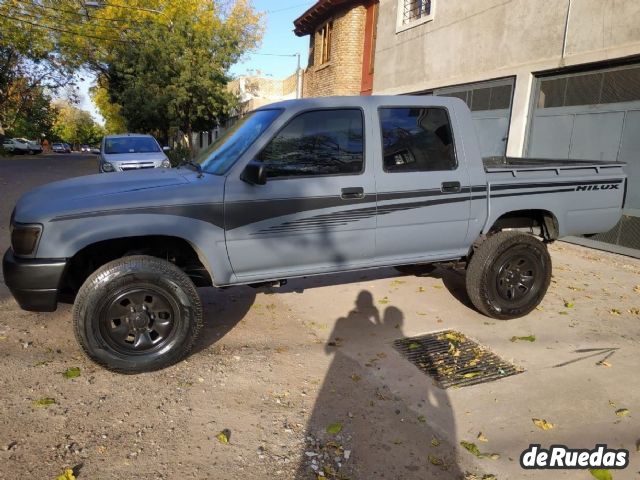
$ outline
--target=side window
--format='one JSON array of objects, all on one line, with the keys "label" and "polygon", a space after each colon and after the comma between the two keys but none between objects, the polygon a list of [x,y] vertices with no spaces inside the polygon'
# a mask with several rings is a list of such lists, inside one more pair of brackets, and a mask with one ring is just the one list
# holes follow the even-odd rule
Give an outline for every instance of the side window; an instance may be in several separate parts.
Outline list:
[{"label": "side window", "polygon": [[364,162],[363,147],[364,133],[362,112],[358,109],[343,109],[339,110],[320,110],[303,113],[297,116],[274,137],[258,156],[257,160],[265,163],[268,178],[279,177],[347,174],[357,174],[363,172]]},{"label": "side window", "polygon": [[449,118],[446,110],[442,108],[381,108],[379,112],[383,145],[383,164],[385,172],[406,172],[455,170],[457,166],[451,128]]}]

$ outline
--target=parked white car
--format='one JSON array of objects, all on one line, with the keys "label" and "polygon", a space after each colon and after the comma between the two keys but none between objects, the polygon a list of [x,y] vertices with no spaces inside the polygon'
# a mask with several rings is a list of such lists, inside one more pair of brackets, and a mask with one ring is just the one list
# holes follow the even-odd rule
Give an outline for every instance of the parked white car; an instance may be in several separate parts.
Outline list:
[{"label": "parked white car", "polygon": [[39,142],[26,139],[22,138],[13,138],[11,139],[5,139],[2,145],[5,150],[17,154],[34,154],[42,152],[42,148]]}]

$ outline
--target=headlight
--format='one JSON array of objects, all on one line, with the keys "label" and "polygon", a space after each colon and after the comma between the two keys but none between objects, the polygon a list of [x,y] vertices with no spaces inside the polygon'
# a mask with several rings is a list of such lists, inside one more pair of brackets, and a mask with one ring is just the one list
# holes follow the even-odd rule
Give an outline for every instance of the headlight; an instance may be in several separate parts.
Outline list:
[{"label": "headlight", "polygon": [[113,172],[114,170],[114,169],[113,165],[108,162],[104,162],[103,164],[102,162],[102,168],[103,172]]},{"label": "headlight", "polygon": [[13,225],[11,233],[11,243],[14,253],[18,255],[30,255],[34,253],[43,228],[38,225]]},{"label": "headlight", "polygon": [[163,168],[171,168],[171,162],[167,159],[166,159],[162,161],[161,166]]}]

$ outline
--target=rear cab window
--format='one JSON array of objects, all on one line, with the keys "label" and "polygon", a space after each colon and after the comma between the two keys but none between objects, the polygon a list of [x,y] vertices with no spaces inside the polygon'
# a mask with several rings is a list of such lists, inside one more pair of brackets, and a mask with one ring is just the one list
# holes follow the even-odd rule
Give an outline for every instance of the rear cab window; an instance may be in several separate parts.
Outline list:
[{"label": "rear cab window", "polygon": [[264,163],[268,178],[281,178],[338,175],[353,175],[362,173],[365,167],[364,156],[364,124],[363,111],[358,108],[308,110],[295,116],[275,135],[257,157],[256,161]]},{"label": "rear cab window", "polygon": [[448,171],[457,169],[457,162],[451,124],[447,110],[440,107],[379,107],[379,114],[383,154],[383,170],[388,173],[405,172]]}]

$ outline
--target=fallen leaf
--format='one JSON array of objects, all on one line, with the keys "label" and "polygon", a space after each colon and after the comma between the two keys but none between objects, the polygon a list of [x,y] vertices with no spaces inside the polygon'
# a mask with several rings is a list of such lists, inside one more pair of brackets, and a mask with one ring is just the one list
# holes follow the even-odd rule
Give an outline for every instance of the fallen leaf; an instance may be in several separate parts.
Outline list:
[{"label": "fallen leaf", "polygon": [[334,340],[328,342],[328,346],[338,347],[342,345],[343,341],[343,339],[339,337],[335,337]]},{"label": "fallen leaf", "polygon": [[341,423],[337,422],[326,427],[326,431],[327,433],[332,435],[336,435],[341,432],[341,431],[343,427]]},{"label": "fallen leaf", "polygon": [[464,374],[463,373],[463,378],[473,378],[478,376],[481,375],[481,372],[469,372]]},{"label": "fallen leaf", "polygon": [[388,296],[387,298],[385,295],[385,297],[379,300],[378,299],[378,303],[383,304],[388,304],[389,302]]},{"label": "fallen leaf", "polygon": [[64,469],[66,470],[62,474],[57,477],[56,476],[56,480],[76,480],[76,477],[75,477],[72,469]]},{"label": "fallen leaf", "polygon": [[418,422],[423,423],[427,422],[426,421],[426,417],[423,415],[419,415],[417,418]]},{"label": "fallen leaf", "polygon": [[80,376],[81,372],[79,367],[69,367],[64,373],[63,371],[63,376],[68,379],[70,379],[75,378]]},{"label": "fallen leaf", "polygon": [[559,314],[562,315],[568,315],[568,312],[564,311],[560,311]]},{"label": "fallen leaf", "polygon": [[610,401],[608,402],[610,406],[614,407],[616,406],[615,402],[612,401],[612,400],[608,400]]},{"label": "fallen leaf", "polygon": [[616,409],[615,414],[620,417],[621,417],[629,415],[630,411],[626,408],[622,408],[617,410]]},{"label": "fallen leaf", "polygon": [[34,406],[39,407],[47,407],[56,403],[55,399],[50,397],[43,397],[33,402]]},{"label": "fallen leaf", "polygon": [[635,307],[628,309],[628,312],[634,315],[640,315],[640,308]]},{"label": "fallen leaf", "polygon": [[7,336],[2,335],[1,337],[0,335],[0,340],[6,340],[7,338]]},{"label": "fallen leaf", "polygon": [[534,424],[538,427],[543,430],[549,430],[554,428],[556,426],[552,423],[551,423],[544,419],[539,419],[533,418],[532,420]]},{"label": "fallen leaf", "polygon": [[482,456],[489,458],[492,460],[496,460],[500,458],[500,455],[496,453],[492,453],[490,454],[483,454]]},{"label": "fallen leaf", "polygon": [[431,445],[434,447],[438,447],[440,444],[441,443],[438,439],[434,437],[431,441]]},{"label": "fallen leaf", "polygon": [[480,441],[484,442],[488,442],[488,440],[486,436],[481,432],[479,432],[477,436],[477,439]]},{"label": "fallen leaf", "polygon": [[224,444],[228,444],[230,440],[231,433],[229,429],[224,429],[216,435],[216,439],[221,443]]},{"label": "fallen leaf", "polygon": [[440,289],[444,288],[443,287],[442,285],[433,285],[433,288]]},{"label": "fallen leaf", "polygon": [[522,341],[534,342],[536,341],[536,337],[534,335],[530,335],[528,336],[512,336],[510,340],[511,342]]},{"label": "fallen leaf", "polygon": [[613,477],[609,470],[605,469],[589,469],[589,471],[593,477],[594,477],[598,480],[613,480]]},{"label": "fallen leaf", "polygon": [[636,285],[638,286],[635,286],[633,290],[635,290],[633,291],[640,294],[640,285]]},{"label": "fallen leaf", "polygon": [[441,459],[432,455],[428,455],[429,462],[433,465],[438,466],[445,464],[443,463],[445,462]]},{"label": "fallen leaf", "polygon": [[423,286],[419,286],[417,290],[418,293],[422,293],[426,291],[424,287]]},{"label": "fallen leaf", "polygon": [[417,342],[413,342],[409,344],[407,348],[410,350],[414,350],[420,348],[420,344],[416,343]]},{"label": "fallen leaf", "polygon": [[574,307],[574,303],[573,302],[565,301],[564,304],[565,308],[572,308]]},{"label": "fallen leaf", "polygon": [[355,382],[359,382],[361,380],[361,376],[360,376],[356,374],[352,374],[351,377],[351,379]]},{"label": "fallen leaf", "polygon": [[495,475],[491,474],[485,474],[484,476],[483,474],[482,480],[497,480],[497,477]]},{"label": "fallen leaf", "polygon": [[468,451],[477,457],[481,457],[481,453],[475,443],[463,441],[462,442],[461,440],[460,445]]},{"label": "fallen leaf", "polygon": [[609,312],[611,315],[620,316],[621,314],[620,310],[619,310],[615,308],[611,308]]},{"label": "fallen leaf", "polygon": [[611,367],[612,365],[608,362],[604,360],[596,362],[596,365],[607,367]]}]

